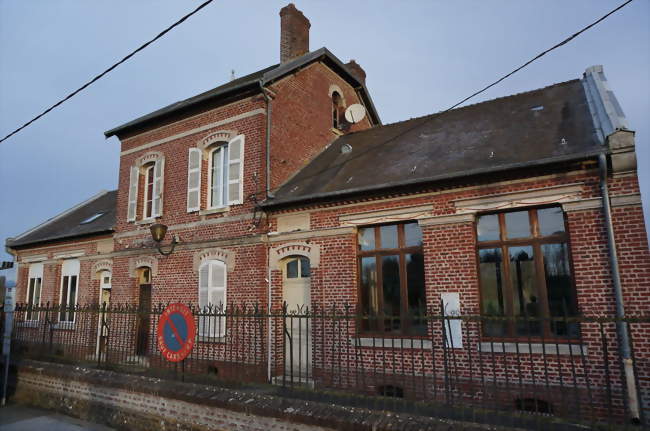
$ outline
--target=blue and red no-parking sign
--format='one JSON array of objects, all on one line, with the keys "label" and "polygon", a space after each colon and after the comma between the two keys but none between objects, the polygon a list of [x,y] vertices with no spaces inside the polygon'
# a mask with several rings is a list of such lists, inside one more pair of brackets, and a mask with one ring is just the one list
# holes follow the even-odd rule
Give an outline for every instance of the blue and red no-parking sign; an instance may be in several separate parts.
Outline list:
[{"label": "blue and red no-parking sign", "polygon": [[196,327],[192,313],[188,307],[179,303],[168,305],[168,307],[162,312],[158,323],[157,332],[158,345],[162,355],[169,361],[173,362],[177,362],[181,361],[187,357],[193,349],[196,333]]}]

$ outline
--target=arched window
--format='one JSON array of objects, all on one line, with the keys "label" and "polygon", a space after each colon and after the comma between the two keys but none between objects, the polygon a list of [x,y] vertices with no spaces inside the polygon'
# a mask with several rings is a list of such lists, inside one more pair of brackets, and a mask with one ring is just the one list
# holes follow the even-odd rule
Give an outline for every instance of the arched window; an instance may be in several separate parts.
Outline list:
[{"label": "arched window", "polygon": [[[162,216],[162,203],[164,184],[164,157],[160,154],[154,153],[140,159],[130,169],[127,215],[127,221],[134,221],[139,218],[145,219],[149,219]],[[142,209],[141,214],[138,210],[138,200],[142,198]],[[145,188],[141,196],[138,195],[140,187]]]},{"label": "arched window", "polygon": [[151,218],[153,213],[154,183],[154,162],[149,164],[143,167],[144,187],[144,195],[143,214],[143,218]]},{"label": "arched window", "polygon": [[291,257],[286,262],[286,278],[289,279],[306,278],[310,277],[310,263],[308,258],[304,257]]},{"label": "arched window", "polygon": [[199,268],[199,277],[198,304],[202,311],[207,311],[205,314],[199,317],[199,335],[211,337],[220,337],[225,334],[226,322],[224,314],[226,302],[227,273],[225,263],[218,260],[207,260]]},{"label": "arched window", "polygon": [[332,127],[338,129],[341,123],[341,114],[342,102],[341,97],[339,93],[335,91],[332,94]]},{"label": "arched window", "polygon": [[209,162],[210,160],[209,169],[209,208],[217,208],[226,206],[228,202],[228,170],[229,166],[228,159],[228,143],[223,143],[210,151]]}]

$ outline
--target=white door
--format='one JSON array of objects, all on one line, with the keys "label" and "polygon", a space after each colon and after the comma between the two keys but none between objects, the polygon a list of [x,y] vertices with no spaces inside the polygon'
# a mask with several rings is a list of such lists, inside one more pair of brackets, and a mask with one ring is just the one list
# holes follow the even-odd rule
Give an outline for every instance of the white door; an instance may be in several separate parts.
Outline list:
[{"label": "white door", "polygon": [[311,319],[307,317],[311,309],[310,280],[310,263],[308,258],[302,257],[290,257],[283,262],[283,298],[287,305],[285,341],[285,375],[290,378],[306,378],[311,377],[312,348]]},{"label": "white door", "polygon": [[[102,271],[100,274],[99,306],[101,311],[104,306],[108,308],[110,304],[111,288],[111,273],[108,271]],[[106,352],[106,345],[108,334],[108,329],[106,325],[107,317],[108,319],[107,313],[103,313],[100,311],[98,319],[98,329],[96,351],[97,356]]]}]

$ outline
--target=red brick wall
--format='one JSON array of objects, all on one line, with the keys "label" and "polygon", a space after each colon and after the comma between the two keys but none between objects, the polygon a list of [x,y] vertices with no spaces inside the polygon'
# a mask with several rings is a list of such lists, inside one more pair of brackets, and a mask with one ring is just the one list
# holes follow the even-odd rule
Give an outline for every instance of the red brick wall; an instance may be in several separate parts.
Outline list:
[{"label": "red brick wall", "polygon": [[[342,91],[347,106],[361,102],[353,88],[338,75],[322,63],[314,63],[304,69],[270,86],[276,96],[273,101],[271,153],[271,187],[276,188],[289,178],[339,136],[332,129],[332,102],[328,92],[331,84],[337,85]],[[371,126],[367,116],[363,121],[352,126],[348,133],[366,129]]]}]

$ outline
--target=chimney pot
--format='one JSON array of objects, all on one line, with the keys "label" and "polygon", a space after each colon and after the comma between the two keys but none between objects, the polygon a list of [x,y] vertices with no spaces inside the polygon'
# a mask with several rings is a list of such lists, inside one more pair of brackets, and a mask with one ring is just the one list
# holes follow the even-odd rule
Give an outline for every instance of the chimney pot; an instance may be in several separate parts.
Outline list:
[{"label": "chimney pot", "polygon": [[281,44],[280,49],[281,63],[284,63],[309,52],[309,36],[310,22],[301,11],[297,9],[292,2],[280,10],[281,24]]},{"label": "chimney pot", "polygon": [[361,83],[365,85],[366,77],[366,73],[362,67],[353,59],[352,59],[344,66],[346,66],[350,73],[356,77]]}]

